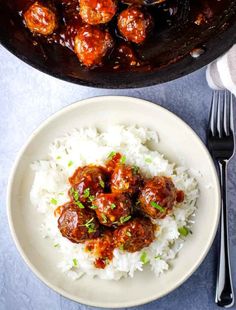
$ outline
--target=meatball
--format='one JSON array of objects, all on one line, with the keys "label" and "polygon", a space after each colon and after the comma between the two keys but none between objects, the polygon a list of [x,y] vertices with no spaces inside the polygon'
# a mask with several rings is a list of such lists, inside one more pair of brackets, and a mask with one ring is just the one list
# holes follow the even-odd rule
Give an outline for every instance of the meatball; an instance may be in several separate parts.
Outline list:
[{"label": "meatball", "polygon": [[126,9],[127,10],[122,11],[118,18],[118,28],[123,37],[129,41],[139,44],[143,42],[146,38],[148,34],[152,27],[153,23],[152,18],[150,14],[146,12],[141,10],[139,7],[135,6],[131,6]]},{"label": "meatball", "polygon": [[111,177],[111,182],[110,180],[111,186],[111,191],[114,192],[125,192],[131,195],[132,195],[136,194],[139,190],[141,186],[142,182],[142,178],[139,172],[138,171],[138,167],[131,167],[124,164],[120,164],[118,165],[117,165]]},{"label": "meatball", "polygon": [[163,218],[171,211],[173,207],[176,202],[177,196],[177,190],[172,182],[171,178],[162,176],[157,176],[149,180],[148,180],[143,188],[139,197],[139,207],[143,213],[155,219],[159,218]]},{"label": "meatball", "polygon": [[122,226],[117,228],[114,232],[114,240],[115,246],[123,250],[130,252],[134,252],[139,251],[145,247],[149,246],[155,237],[155,232],[156,226],[152,223],[150,219],[146,218],[134,218]]},{"label": "meatball", "polygon": [[74,50],[76,54],[79,59],[85,66],[90,67],[98,65],[102,63],[103,58],[113,46],[114,43],[112,38],[108,31],[104,30],[105,31],[101,30],[95,26],[85,25],[79,29],[74,41]]},{"label": "meatball", "polygon": [[96,196],[104,191],[106,178],[105,170],[101,167],[90,165],[82,167],[83,168],[79,167],[69,179],[69,181],[72,187],[69,191],[69,195],[72,200],[91,205]]},{"label": "meatball", "polygon": [[32,32],[38,34],[44,35],[46,36],[52,34],[55,29],[57,25],[57,21],[56,14],[49,8],[44,6],[38,2],[35,2],[28,8],[24,14],[24,18],[26,25],[29,29]]},{"label": "meatball", "polygon": [[63,237],[64,237],[75,243],[83,243],[85,240],[95,238],[99,236],[99,224],[93,211],[79,208],[77,205],[72,202],[66,205],[58,219],[58,227]]},{"label": "meatball", "polygon": [[132,204],[130,199],[128,195],[120,193],[113,193],[111,194],[101,194],[97,196],[93,203],[98,219],[100,223],[106,226],[110,226],[117,225],[117,226],[122,225],[126,222],[131,218]]},{"label": "meatball", "polygon": [[102,236],[92,240],[86,241],[85,246],[85,250],[92,253],[96,258],[95,262],[94,263],[95,267],[98,268],[104,269],[109,262],[113,257],[114,244],[113,243],[113,236],[111,231],[106,231],[101,235]]},{"label": "meatball", "polygon": [[116,12],[117,6],[116,7],[116,2],[113,0],[80,0],[80,15],[84,22],[85,22],[91,25],[101,24],[109,22],[112,19]]}]

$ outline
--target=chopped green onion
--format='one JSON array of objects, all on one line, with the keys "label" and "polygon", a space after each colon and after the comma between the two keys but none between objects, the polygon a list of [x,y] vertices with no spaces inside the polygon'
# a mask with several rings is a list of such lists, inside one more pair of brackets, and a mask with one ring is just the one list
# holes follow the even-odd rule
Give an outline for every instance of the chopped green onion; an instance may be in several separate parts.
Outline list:
[{"label": "chopped green onion", "polygon": [[73,196],[75,201],[78,201],[79,199],[79,195],[77,191],[74,191]]},{"label": "chopped green onion", "polygon": [[95,228],[95,224],[91,223],[93,224],[90,224],[89,228],[88,226],[88,233],[92,233],[96,231]]},{"label": "chopped green onion", "polygon": [[95,224],[93,222],[94,218],[91,218],[91,219],[87,221],[84,225],[87,229],[89,234],[90,233],[91,233],[96,231],[95,226]]},{"label": "chopped green onion", "polygon": [[57,160],[61,159],[61,156],[57,156],[56,158]]},{"label": "chopped green onion", "polygon": [[148,263],[149,261],[147,253],[145,251],[143,252],[142,253],[140,257],[140,259],[143,264],[144,265]]},{"label": "chopped green onion", "polygon": [[133,235],[128,231],[127,230],[126,234],[129,238],[130,237]]},{"label": "chopped green onion", "polygon": [[68,167],[71,167],[73,165],[73,161],[69,161],[68,163]]},{"label": "chopped green onion", "polygon": [[120,223],[122,223],[122,224],[130,220],[131,218],[130,214],[129,216],[122,216],[120,219]]},{"label": "chopped green onion", "polygon": [[99,181],[100,186],[103,188],[105,187],[105,184],[103,180],[101,178]]},{"label": "chopped green onion", "polygon": [[83,197],[86,198],[88,198],[90,195],[90,189],[88,188],[87,187],[84,191]]},{"label": "chopped green onion", "polygon": [[91,203],[95,198],[96,197],[92,195],[91,194],[88,198]]},{"label": "chopped green onion", "polygon": [[186,237],[188,235],[189,231],[190,230],[186,227],[185,226],[178,228],[178,233],[179,231],[180,235]]},{"label": "chopped green onion", "polygon": [[50,201],[51,204],[56,205],[58,204],[56,203],[58,203],[56,199],[52,198]]},{"label": "chopped green onion", "polygon": [[132,165],[132,170],[134,174],[137,174],[139,171],[139,167],[135,165],[133,167]]},{"label": "chopped green onion", "polygon": [[57,244],[54,244],[54,247],[58,247],[59,246],[58,242]]},{"label": "chopped green onion", "polygon": [[73,261],[73,265],[76,267],[78,264],[78,262],[76,258],[74,258]]},{"label": "chopped green onion", "polygon": [[84,209],[85,208],[83,204],[79,201],[75,201],[77,202],[73,202],[81,209]]},{"label": "chopped green onion", "polygon": [[116,207],[116,206],[113,202],[110,206],[111,209],[115,209]]},{"label": "chopped green onion", "polygon": [[161,256],[159,255],[157,255],[153,258],[157,259],[161,259]]},{"label": "chopped green onion", "polygon": [[93,205],[91,205],[90,208],[94,210],[98,208],[97,206]]},{"label": "chopped green onion", "polygon": [[152,163],[152,159],[148,158],[146,158],[145,161],[147,163]]},{"label": "chopped green onion", "polygon": [[165,209],[155,202],[154,201],[150,201],[152,202],[150,203],[152,207],[153,207],[157,209],[161,212],[165,212]]},{"label": "chopped green onion", "polygon": [[113,151],[108,155],[108,159],[112,159],[116,154],[116,153],[117,152]]},{"label": "chopped green onion", "polygon": [[124,251],[124,245],[123,244],[119,246],[119,249],[122,251]]},{"label": "chopped green onion", "polygon": [[107,219],[106,215],[102,213],[101,215],[103,222],[103,223],[107,223]]},{"label": "chopped green onion", "polygon": [[126,156],[122,156],[120,160],[121,165],[122,164],[125,164],[126,160]]},{"label": "chopped green onion", "polygon": [[64,192],[61,192],[57,195],[64,195]]}]

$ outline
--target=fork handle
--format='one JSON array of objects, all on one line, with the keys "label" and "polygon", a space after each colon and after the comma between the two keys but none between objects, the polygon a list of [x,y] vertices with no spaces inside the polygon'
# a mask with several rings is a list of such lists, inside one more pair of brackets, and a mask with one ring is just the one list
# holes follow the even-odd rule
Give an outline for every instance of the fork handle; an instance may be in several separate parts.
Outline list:
[{"label": "fork handle", "polygon": [[230,260],[229,250],[228,229],[227,204],[227,161],[218,161],[219,169],[220,180],[221,190],[221,206],[220,229],[220,253],[219,257],[217,278],[216,293],[216,297],[215,301],[218,306],[225,307],[232,307],[234,303],[234,295],[231,275]]}]

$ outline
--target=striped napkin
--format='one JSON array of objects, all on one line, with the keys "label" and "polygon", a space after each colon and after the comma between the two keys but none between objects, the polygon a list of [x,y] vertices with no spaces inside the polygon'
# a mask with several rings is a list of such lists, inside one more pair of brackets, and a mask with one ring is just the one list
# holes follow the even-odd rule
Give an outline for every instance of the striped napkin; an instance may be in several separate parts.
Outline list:
[{"label": "striped napkin", "polygon": [[211,88],[218,90],[222,90],[227,89],[236,96],[236,43],[228,52],[210,64],[208,66],[206,72],[206,78],[208,83]]}]

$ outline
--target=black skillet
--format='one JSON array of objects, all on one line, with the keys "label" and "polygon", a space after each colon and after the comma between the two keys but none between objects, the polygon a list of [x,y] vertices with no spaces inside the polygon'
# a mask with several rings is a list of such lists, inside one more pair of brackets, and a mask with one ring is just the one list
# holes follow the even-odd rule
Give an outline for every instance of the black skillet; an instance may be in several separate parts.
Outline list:
[{"label": "black skillet", "polygon": [[[167,0],[158,7],[148,6],[148,10],[154,15],[155,21],[154,34],[142,46],[135,48],[138,55],[147,65],[139,68],[132,69],[124,67],[117,71],[107,64],[103,67],[89,70],[80,65],[75,55],[68,49],[56,44],[46,44],[45,40],[34,38],[30,32],[26,29],[15,7],[15,0],[0,0],[0,42],[11,52],[22,60],[34,67],[46,73],[64,80],[87,86],[110,88],[130,88],[148,86],[172,80],[192,72],[207,64],[229,49],[236,41],[236,0]],[[202,12],[208,16],[207,22],[200,25],[196,24],[197,15]]]}]

